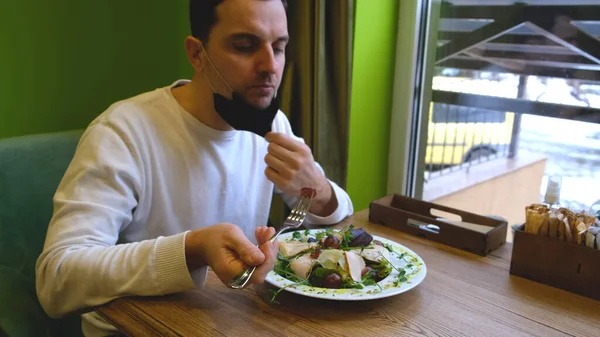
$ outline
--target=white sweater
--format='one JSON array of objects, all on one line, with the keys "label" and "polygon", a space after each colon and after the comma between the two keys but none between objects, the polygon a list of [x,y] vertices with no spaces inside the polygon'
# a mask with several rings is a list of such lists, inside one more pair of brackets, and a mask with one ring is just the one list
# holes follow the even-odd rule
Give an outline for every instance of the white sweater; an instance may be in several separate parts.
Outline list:
[{"label": "white sweater", "polygon": [[[169,90],[179,82],[114,104],[91,123],[82,136],[72,161],[54,196],[54,213],[49,226],[43,251],[37,262],[36,271],[37,294],[44,309],[51,317],[60,317],[77,312],[85,312],[119,297],[131,295],[144,296],[161,295],[203,287],[207,268],[190,273],[185,262],[184,241],[187,231],[223,222],[238,224],[248,238],[255,242],[254,229],[267,224],[273,192],[281,194],[265,176],[267,143],[262,137],[243,131],[220,131],[207,127],[181,108]],[[315,224],[333,224],[352,214],[354,209],[348,196],[336,183],[332,183],[339,205],[333,214],[324,218],[309,214],[306,221]],[[116,331],[91,312],[82,315],[85,336],[99,336]],[[285,115],[280,110],[273,124],[273,131],[294,135]],[[287,204],[293,206],[294,198],[282,195]]]}]

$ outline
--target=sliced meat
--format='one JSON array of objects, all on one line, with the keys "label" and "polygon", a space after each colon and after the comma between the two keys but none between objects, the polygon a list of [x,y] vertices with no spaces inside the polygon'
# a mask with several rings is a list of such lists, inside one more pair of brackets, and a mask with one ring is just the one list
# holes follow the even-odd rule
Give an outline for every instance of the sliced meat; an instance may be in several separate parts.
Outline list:
[{"label": "sliced meat", "polygon": [[297,255],[303,252],[311,249],[317,247],[317,243],[313,242],[309,243],[297,241],[282,241],[279,246],[279,250],[282,255],[287,258]]},{"label": "sliced meat", "polygon": [[362,257],[354,252],[350,251],[346,251],[345,254],[348,274],[349,274],[353,281],[357,282],[361,281],[362,272],[366,265]]},{"label": "sliced meat", "polygon": [[297,276],[303,279],[307,278],[309,273],[314,266],[318,264],[317,260],[311,257],[311,253],[302,255],[295,259],[290,263],[290,268],[294,273]]},{"label": "sliced meat", "polygon": [[373,247],[362,249],[364,250],[358,249],[354,249],[350,251],[357,253],[362,257],[370,261],[376,262],[380,262],[384,258],[388,260],[390,259],[390,252],[383,246],[378,245],[374,245]]}]

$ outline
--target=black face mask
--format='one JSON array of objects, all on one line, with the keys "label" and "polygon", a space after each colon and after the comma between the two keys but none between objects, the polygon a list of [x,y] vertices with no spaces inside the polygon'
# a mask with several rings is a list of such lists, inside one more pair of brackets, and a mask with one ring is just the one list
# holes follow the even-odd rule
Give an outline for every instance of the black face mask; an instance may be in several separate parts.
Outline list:
[{"label": "black face mask", "polygon": [[272,125],[277,113],[279,109],[279,99],[275,96],[268,107],[263,109],[258,108],[248,103],[242,96],[235,92],[233,92],[231,100],[217,93],[213,94],[214,100],[214,107],[218,114],[234,129],[252,132],[262,137],[272,130]]}]

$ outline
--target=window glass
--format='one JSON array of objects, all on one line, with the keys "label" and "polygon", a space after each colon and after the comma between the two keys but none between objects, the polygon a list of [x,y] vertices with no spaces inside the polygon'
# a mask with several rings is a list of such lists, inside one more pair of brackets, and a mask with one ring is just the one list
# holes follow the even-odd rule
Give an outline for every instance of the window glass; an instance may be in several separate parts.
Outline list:
[{"label": "window glass", "polygon": [[437,28],[436,34],[423,34],[435,39],[435,64],[426,64],[425,69],[432,69],[431,102],[423,102],[422,117],[427,123],[427,131],[419,141],[425,144],[416,159],[424,162],[424,171],[415,173],[423,176],[422,199],[481,214],[505,217],[511,226],[525,221],[525,205],[542,202],[549,176],[561,177],[561,205],[576,211],[595,211],[600,209],[600,15],[600,0],[498,0],[449,0],[443,2],[438,17],[429,18]]}]

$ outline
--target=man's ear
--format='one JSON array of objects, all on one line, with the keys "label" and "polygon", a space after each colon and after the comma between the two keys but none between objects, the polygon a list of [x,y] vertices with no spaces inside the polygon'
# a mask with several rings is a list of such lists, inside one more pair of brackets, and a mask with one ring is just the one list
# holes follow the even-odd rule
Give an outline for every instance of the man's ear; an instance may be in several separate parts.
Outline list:
[{"label": "man's ear", "polygon": [[202,48],[201,46],[202,42],[196,38],[192,36],[188,36],[185,40],[185,47],[187,56],[189,61],[193,67],[197,71],[202,71],[204,64],[202,54]]}]

